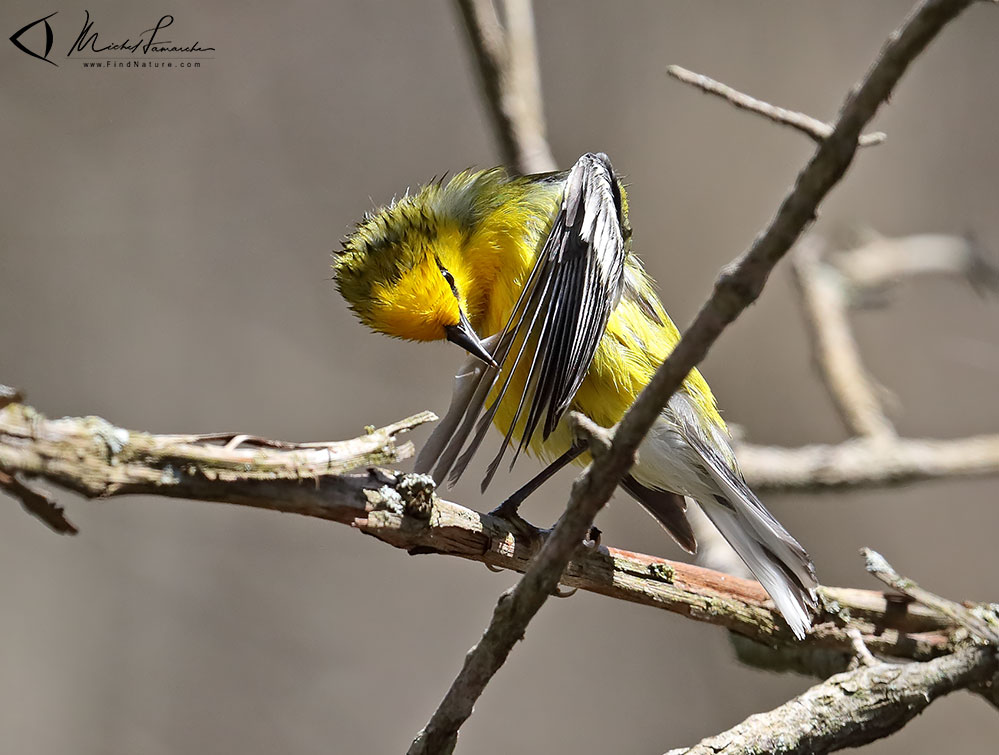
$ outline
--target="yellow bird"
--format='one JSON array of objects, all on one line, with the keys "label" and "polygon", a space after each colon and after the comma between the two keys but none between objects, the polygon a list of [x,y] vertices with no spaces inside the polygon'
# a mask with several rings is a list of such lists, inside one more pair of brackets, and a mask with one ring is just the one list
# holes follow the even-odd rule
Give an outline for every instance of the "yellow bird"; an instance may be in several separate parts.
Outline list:
[{"label": "yellow bird", "polygon": [[[458,375],[450,410],[421,451],[415,466],[440,482],[460,476],[492,423],[505,435],[483,482],[484,491],[507,450],[516,444],[513,459],[524,449],[551,464],[493,512],[513,519],[522,500],[562,465],[586,460],[585,446],[575,440],[565,414],[574,409],[605,428],[616,424],[681,337],[662,304],[632,247],[626,193],[605,154],[586,154],[569,171],[516,177],[502,168],[460,174],[428,185],[365,217],[335,255],[333,269],[338,289],[364,325],[393,337],[419,341],[451,340],[472,355]],[[682,547],[693,553],[697,544],[685,516],[686,498],[696,501],[767,591],[797,637],[804,636],[816,607],[815,571],[805,550],[769,513],[745,483],[711,391],[698,371],[691,371],[639,448],[638,460],[620,485],[646,508]]]}]

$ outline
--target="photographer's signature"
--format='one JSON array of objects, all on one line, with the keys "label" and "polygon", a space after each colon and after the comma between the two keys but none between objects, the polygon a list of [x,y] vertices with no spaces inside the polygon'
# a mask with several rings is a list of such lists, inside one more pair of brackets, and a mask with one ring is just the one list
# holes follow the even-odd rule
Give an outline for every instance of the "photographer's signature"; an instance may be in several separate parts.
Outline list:
[{"label": "photographer's signature", "polygon": [[[127,57],[146,57],[164,59],[183,55],[202,58],[212,57],[216,47],[204,45],[198,40],[191,42],[178,42],[165,38],[165,30],[174,23],[175,17],[170,14],[163,14],[152,27],[141,32],[135,40],[128,36],[119,41],[109,41],[94,29],[95,23],[86,9],[85,19],[81,30],[67,52],[66,57],[92,58],[96,56],[118,60]],[[49,57],[54,45],[55,33],[50,19],[58,15],[58,11],[28,23],[13,34],[10,39],[17,49],[30,56],[58,67],[58,63]],[[35,38],[38,34],[36,27],[44,32],[44,47]]]},{"label": "photographer's signature", "polygon": [[170,40],[160,39],[158,35],[174,22],[174,16],[167,14],[162,16],[152,28],[143,31],[135,42],[126,37],[123,41],[100,44],[98,31],[91,31],[94,24],[90,17],[89,11],[85,11],[86,17],[82,30],[66,56],[84,52],[103,53],[110,51],[126,51],[134,54],[140,52],[147,55],[151,53],[204,52],[215,52],[215,47],[202,47],[199,41],[184,45],[177,44]]}]

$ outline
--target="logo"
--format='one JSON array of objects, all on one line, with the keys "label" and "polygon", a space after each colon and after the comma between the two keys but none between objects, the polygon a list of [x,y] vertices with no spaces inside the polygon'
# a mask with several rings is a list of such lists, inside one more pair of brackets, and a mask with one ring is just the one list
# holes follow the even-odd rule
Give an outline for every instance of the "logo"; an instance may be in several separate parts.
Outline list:
[{"label": "logo", "polygon": [[[48,58],[54,42],[54,36],[52,28],[48,22],[48,19],[55,15],[58,11],[45,17],[32,22],[23,27],[11,36],[10,40],[18,49],[32,57],[39,59],[58,67],[58,64]],[[45,31],[45,45],[44,54],[40,55],[27,47],[21,42],[20,38],[32,29],[39,24],[43,24]]]},{"label": "logo", "polygon": [[[214,59],[215,48],[196,41],[177,41],[165,31],[175,23],[175,17],[170,14],[161,15],[152,26],[129,36],[111,36],[102,29],[98,29],[88,10],[85,11],[82,27],[66,53],[65,58],[80,60],[84,68],[199,68],[202,60]],[[55,35],[49,20],[59,12],[57,11],[22,27],[8,39],[21,52],[57,67],[58,63],[48,57],[53,49]],[[44,51],[42,53],[40,35],[44,29]]]}]

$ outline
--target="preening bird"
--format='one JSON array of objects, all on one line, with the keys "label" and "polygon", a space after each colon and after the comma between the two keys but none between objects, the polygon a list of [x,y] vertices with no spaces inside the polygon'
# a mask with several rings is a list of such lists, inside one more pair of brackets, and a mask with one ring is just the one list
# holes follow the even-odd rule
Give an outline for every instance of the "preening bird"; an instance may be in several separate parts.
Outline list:
[{"label": "preening bird", "polygon": [[[654,284],[632,251],[626,192],[605,154],[586,154],[569,171],[515,177],[502,168],[460,173],[449,180],[434,182],[363,218],[332,262],[336,286],[360,320],[371,329],[399,338],[420,341],[451,340],[471,355],[458,375],[450,409],[419,454],[415,470],[431,473],[437,482],[458,479],[493,423],[504,435],[483,482],[483,491],[506,454],[527,451],[550,464],[534,479],[493,512],[512,519],[521,501],[560,467],[572,461],[586,462],[586,447],[574,438],[566,414],[574,409],[605,428],[616,424],[681,337],[657,296]],[[707,383],[695,368],[672,397],[639,449],[638,460],[620,485],[655,517],[680,546],[693,554],[697,544],[685,514],[687,498],[696,501],[770,595],[795,635],[803,638],[815,612],[817,580],[807,552],[764,507],[742,478],[727,429]]]}]

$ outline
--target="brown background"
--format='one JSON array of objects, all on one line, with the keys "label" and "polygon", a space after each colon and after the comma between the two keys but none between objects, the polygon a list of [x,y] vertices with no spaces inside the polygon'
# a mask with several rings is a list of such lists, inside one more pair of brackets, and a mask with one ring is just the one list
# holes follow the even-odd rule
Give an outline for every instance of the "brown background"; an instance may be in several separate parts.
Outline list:
[{"label": "brown background", "polygon": [[[370,334],[355,323],[327,280],[330,251],[361,212],[434,175],[498,160],[461,35],[448,3],[227,3],[211,8],[185,0],[174,4],[99,3],[86,6],[107,38],[135,36],[167,11],[177,16],[170,39],[217,46],[216,59],[193,71],[89,70],[62,57],[83,21],[83,4],[52,7],[57,69],[0,43],[5,189],[0,207],[0,380],[20,387],[48,415],[99,414],[123,426],[165,432],[235,430],[295,440],[341,439],[425,408],[443,410],[459,355],[452,346],[404,344]],[[86,504],[63,494],[81,536],[57,538],[9,502],[0,506],[0,740],[6,753],[399,753],[425,721],[512,577],[446,558],[406,556],[338,526],[264,512],[148,498]],[[786,106],[828,118],[909,6],[907,2],[543,4],[537,25],[551,140],[563,167],[587,150],[605,150],[630,181],[636,242],[678,323],[688,323],[719,267],[747,247],[812,149],[806,139],[707,98],[665,77],[666,64],[679,63]],[[725,728],[804,689],[809,681],[735,666],[723,631],[649,609],[582,594],[547,605],[480,702],[462,737],[462,752],[662,752]],[[876,124],[890,141],[864,153],[825,206],[820,229],[861,222],[888,234],[973,231],[994,250],[999,244],[996,210],[999,16],[986,4],[969,11],[920,59]],[[767,499],[784,523],[808,546],[826,583],[871,586],[856,551],[874,545],[907,573],[948,596],[995,600],[997,483],[978,479],[866,493]],[[944,437],[999,431],[999,304],[954,281],[915,281],[900,290],[891,308],[855,316],[869,368],[894,393],[898,426],[905,434]],[[705,366],[728,417],[757,441],[790,445],[842,439],[843,432],[813,374],[785,268],[779,270],[759,303],[725,334]],[[991,752],[999,732],[994,713],[980,700],[958,694],[868,752]],[[621,500],[599,518],[607,543],[675,557],[680,554],[635,506]],[[544,524],[557,517],[569,480],[564,476],[531,502],[527,515]],[[516,481],[502,477],[483,501],[471,475],[454,496],[472,506],[491,507]],[[21,0],[0,11],[4,39],[43,11]]]}]

